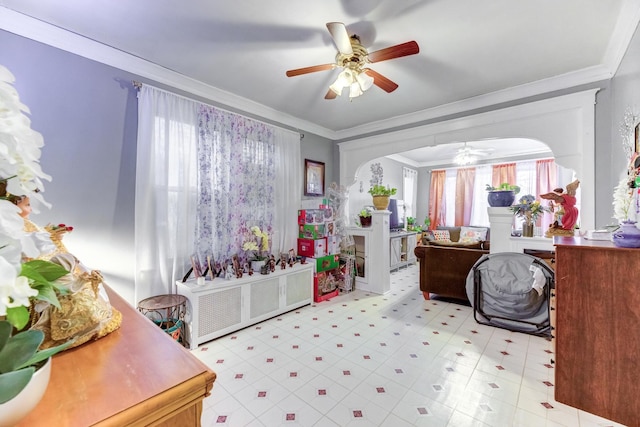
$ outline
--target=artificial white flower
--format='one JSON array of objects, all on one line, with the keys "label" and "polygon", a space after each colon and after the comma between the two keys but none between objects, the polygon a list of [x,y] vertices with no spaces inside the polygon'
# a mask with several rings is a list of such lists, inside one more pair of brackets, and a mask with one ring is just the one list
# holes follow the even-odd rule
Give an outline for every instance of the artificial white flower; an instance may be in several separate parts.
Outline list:
[{"label": "artificial white flower", "polygon": [[7,308],[10,308],[30,305],[29,298],[38,295],[38,291],[30,287],[28,278],[21,276],[17,276],[14,266],[0,256],[0,316],[7,315]]},{"label": "artificial white flower", "polygon": [[12,239],[19,239],[24,233],[24,220],[19,216],[20,208],[13,203],[7,200],[0,200],[0,236],[6,236]]},{"label": "artificial white flower", "polygon": [[43,172],[40,166],[39,161],[44,143],[42,135],[31,128],[31,121],[25,113],[29,113],[29,109],[21,103],[17,92],[12,85],[14,77],[6,68],[0,65],[0,179],[7,179],[7,191],[12,194],[23,195],[28,195],[37,202],[50,207],[36,190],[43,188],[42,179],[51,181],[51,177]]},{"label": "artificial white flower", "polygon": [[632,189],[629,187],[627,178],[623,177],[615,188],[613,195],[614,217],[619,222],[625,221],[629,219],[629,210],[631,206],[631,202],[633,197]]}]

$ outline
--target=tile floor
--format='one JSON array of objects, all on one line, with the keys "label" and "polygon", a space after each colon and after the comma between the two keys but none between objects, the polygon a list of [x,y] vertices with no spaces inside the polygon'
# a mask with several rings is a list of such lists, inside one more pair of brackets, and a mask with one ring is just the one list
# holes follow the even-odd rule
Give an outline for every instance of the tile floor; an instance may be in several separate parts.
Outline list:
[{"label": "tile floor", "polygon": [[549,426],[588,427],[621,425],[554,401],[553,368],[549,363],[551,357],[550,342],[542,338],[476,324],[471,307],[436,300],[424,301],[419,290],[417,265],[391,274],[391,292],[383,296],[356,291],[305,307],[204,344],[192,352],[218,374],[212,393],[204,402],[202,426],[430,426],[523,426],[540,427]]}]

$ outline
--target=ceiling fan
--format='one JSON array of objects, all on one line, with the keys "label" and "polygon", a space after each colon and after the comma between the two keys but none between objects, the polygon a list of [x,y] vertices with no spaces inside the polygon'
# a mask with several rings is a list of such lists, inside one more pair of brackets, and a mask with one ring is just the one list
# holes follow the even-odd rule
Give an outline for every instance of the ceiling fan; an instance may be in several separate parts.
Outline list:
[{"label": "ceiling fan", "polygon": [[349,97],[353,98],[361,95],[373,85],[377,86],[389,93],[394,91],[399,85],[366,66],[367,64],[379,62],[419,53],[419,46],[414,40],[369,53],[361,44],[358,35],[349,36],[344,24],[339,22],[331,22],[326,25],[338,50],[334,63],[311,66],[287,71],[286,76],[291,77],[320,71],[331,70],[338,67],[343,69],[334,83],[330,87],[324,99],[333,99],[342,94],[343,88],[349,88]]},{"label": "ceiling fan", "polygon": [[467,142],[464,142],[463,147],[459,148],[456,153],[453,160],[454,163],[460,165],[466,165],[474,163],[480,158],[478,157],[484,157],[489,155],[495,150],[491,149],[475,149],[467,145]]}]

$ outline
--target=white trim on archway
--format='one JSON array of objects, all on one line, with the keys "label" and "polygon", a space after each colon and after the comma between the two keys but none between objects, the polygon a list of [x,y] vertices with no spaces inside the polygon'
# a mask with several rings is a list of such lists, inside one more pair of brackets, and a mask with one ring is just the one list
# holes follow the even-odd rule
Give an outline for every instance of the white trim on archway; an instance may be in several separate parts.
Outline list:
[{"label": "white trim on archway", "polygon": [[340,183],[348,187],[355,183],[357,170],[362,164],[377,158],[422,147],[433,146],[446,143],[494,138],[530,138],[543,142],[552,150],[556,163],[574,171],[581,182],[581,191],[582,197],[580,219],[582,228],[595,229],[595,97],[599,89],[593,89],[571,94],[427,125],[339,143],[340,159]]}]

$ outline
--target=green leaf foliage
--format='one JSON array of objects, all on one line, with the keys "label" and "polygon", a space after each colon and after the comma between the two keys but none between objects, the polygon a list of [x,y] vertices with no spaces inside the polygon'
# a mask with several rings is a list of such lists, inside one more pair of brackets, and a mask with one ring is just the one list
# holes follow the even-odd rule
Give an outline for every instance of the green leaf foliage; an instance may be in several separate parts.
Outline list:
[{"label": "green leaf foliage", "polygon": [[4,373],[17,370],[33,357],[44,339],[44,332],[37,330],[27,330],[10,337],[0,352],[0,373]]},{"label": "green leaf foliage", "polygon": [[65,268],[57,264],[48,261],[40,260],[32,260],[22,264],[22,270],[21,275],[22,275],[37,282],[52,282],[69,273]]},{"label": "green leaf foliage", "polygon": [[27,324],[29,320],[29,313],[27,307],[23,306],[18,306],[20,307],[15,307],[7,308],[7,312],[6,317],[9,322],[14,325],[17,330],[23,329]]},{"label": "green leaf foliage", "polygon": [[397,190],[396,188],[390,188],[387,186],[382,185],[378,184],[375,184],[370,188],[368,192],[373,196],[380,195],[390,196],[396,194]]},{"label": "green leaf foliage", "polygon": [[21,370],[0,374],[0,404],[5,403],[12,399],[16,396],[24,389],[31,379],[35,371],[35,367],[29,367]]}]

